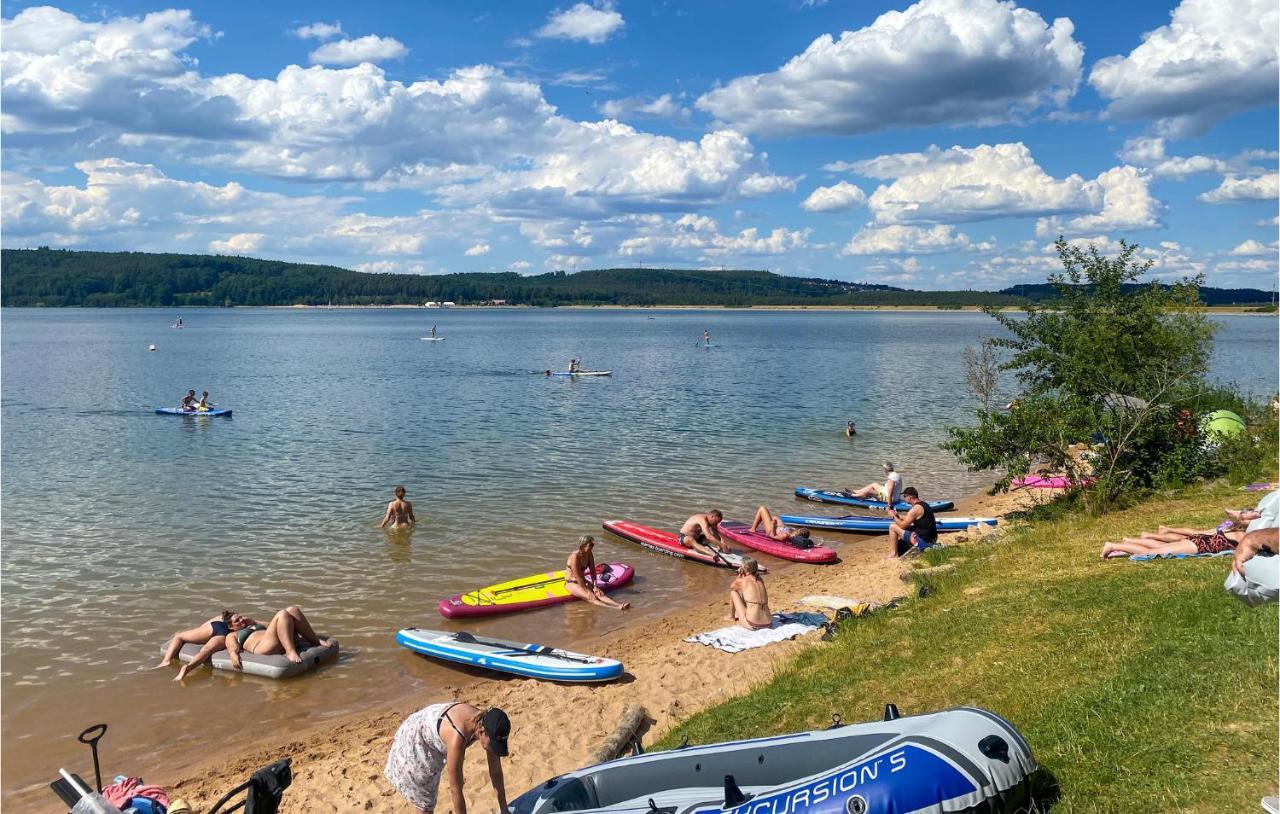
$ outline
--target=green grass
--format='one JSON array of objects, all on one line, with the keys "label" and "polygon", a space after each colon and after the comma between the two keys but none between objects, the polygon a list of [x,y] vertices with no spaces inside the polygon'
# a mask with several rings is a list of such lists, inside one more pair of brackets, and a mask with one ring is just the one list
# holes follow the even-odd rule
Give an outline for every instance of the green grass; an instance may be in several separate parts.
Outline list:
[{"label": "green grass", "polygon": [[930,554],[927,564],[955,562],[957,569],[925,580],[933,592],[891,611],[847,623],[835,641],[800,653],[766,685],[691,717],[665,736],[657,748],[671,748],[684,737],[696,744],[819,728],[836,712],[847,722],[879,719],[885,702],[895,702],[905,715],[967,704],[987,708],[1009,719],[1029,741],[1041,766],[1056,778],[1062,793],[1053,811],[1171,811],[1212,812],[1257,810],[1260,797],[1275,793],[1277,755],[1277,607],[1248,608],[1221,589],[1230,560],[1223,558],[1145,563],[1097,559],[1102,542],[1166,524],[1212,526],[1221,519],[1221,508],[1251,503],[1248,494],[1222,486],[1150,500],[1120,514],[1101,517],[1073,516],[1016,527],[999,543],[978,543]]}]

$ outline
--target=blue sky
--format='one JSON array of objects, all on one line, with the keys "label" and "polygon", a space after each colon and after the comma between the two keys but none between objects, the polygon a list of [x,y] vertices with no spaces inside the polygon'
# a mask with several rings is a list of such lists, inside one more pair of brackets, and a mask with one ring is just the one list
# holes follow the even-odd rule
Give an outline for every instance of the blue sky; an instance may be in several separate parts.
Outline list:
[{"label": "blue sky", "polygon": [[543,271],[621,266],[732,267],[924,288],[994,288],[1041,279],[1057,265],[1051,243],[1059,235],[1115,252],[1120,239],[1137,242],[1163,278],[1203,273],[1209,285],[1274,287],[1277,274],[1277,111],[1280,11],[1273,0],[1183,0],[1179,3],[1003,2],[996,0],[925,0],[915,3],[761,2],[352,3],[2,5],[3,245],[239,254],[390,272]]}]

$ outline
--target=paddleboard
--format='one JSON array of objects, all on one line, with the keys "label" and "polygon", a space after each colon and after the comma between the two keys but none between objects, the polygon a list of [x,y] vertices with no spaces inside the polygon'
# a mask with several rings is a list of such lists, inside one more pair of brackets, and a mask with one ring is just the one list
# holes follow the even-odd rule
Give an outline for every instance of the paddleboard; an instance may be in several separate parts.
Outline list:
[{"label": "paddleboard", "polygon": [[[796,487],[795,496],[816,502],[848,505],[866,508],[883,510],[887,508],[887,503],[883,501],[848,496],[839,491],[810,489],[803,487]],[[925,501],[935,512],[954,510],[954,502],[949,500]],[[895,510],[906,511],[911,506],[903,500],[894,504]]]},{"label": "paddleboard", "polygon": [[204,417],[229,416],[233,413],[231,409],[214,409],[203,411],[192,411],[169,407],[158,407],[154,409],[156,414],[169,415],[193,416]]},{"label": "paddleboard", "polygon": [[613,371],[600,371],[556,372],[552,371],[551,375],[556,376],[581,377],[611,376]]},{"label": "paddleboard", "polygon": [[538,644],[516,642],[468,633],[410,628],[401,629],[396,636],[397,644],[422,655],[452,662],[531,678],[564,682],[601,682],[615,679],[622,674],[623,666],[620,661],[561,650]]},{"label": "paddleboard", "polygon": [[[489,586],[441,600],[438,606],[439,614],[450,619],[480,617],[528,610],[575,600],[564,584],[565,570],[541,573]],[[596,583],[606,593],[630,583],[634,575],[634,568],[618,562],[596,565]]]},{"label": "paddleboard", "polygon": [[[207,661],[214,669],[248,674],[273,679],[281,679],[309,671],[324,663],[336,660],[339,654],[339,644],[335,639],[328,645],[319,645],[299,650],[300,663],[293,662],[283,655],[259,655],[242,651],[240,655],[243,668],[238,672],[232,665],[229,653],[225,650],[217,651]],[[182,664],[190,662],[201,650],[201,645],[188,643],[183,646],[177,655]]]},{"label": "paddleboard", "polygon": [[[741,563],[741,554],[724,553],[718,558],[710,557],[680,544],[675,533],[654,528],[623,520],[606,520],[602,525],[606,531],[655,552],[683,559],[724,568],[737,569]],[[764,574],[768,570],[761,564],[758,570]]]},{"label": "paddleboard", "polygon": [[430,341],[434,342],[439,341],[443,341],[446,339],[443,337],[419,337],[423,341]]},{"label": "paddleboard", "polygon": [[773,540],[761,531],[750,531],[749,524],[733,521],[722,521],[719,525],[722,534],[734,542],[776,557],[797,562],[810,563],[829,563],[837,560],[837,552],[833,549],[820,545],[804,548],[782,541]]},{"label": "paddleboard", "polygon": [[[892,521],[887,517],[881,517],[858,515],[849,515],[838,517],[781,515],[779,518],[785,525],[853,532],[887,533]],[[943,532],[963,531],[972,526],[982,525],[995,526],[998,522],[996,518],[982,517],[950,517],[935,519],[938,531]]]}]

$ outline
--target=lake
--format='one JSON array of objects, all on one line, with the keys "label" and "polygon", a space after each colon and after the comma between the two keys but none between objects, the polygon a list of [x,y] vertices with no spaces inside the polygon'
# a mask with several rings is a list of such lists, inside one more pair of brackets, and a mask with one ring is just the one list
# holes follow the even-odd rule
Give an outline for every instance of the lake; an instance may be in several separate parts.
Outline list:
[{"label": "lake", "polygon": [[[439,598],[503,579],[560,567],[579,534],[596,533],[598,560],[631,562],[639,570],[628,615],[571,605],[468,626],[488,633],[564,645],[586,642],[723,589],[723,573],[654,555],[600,533],[600,520],[617,517],[672,527],[693,511],[721,506],[728,517],[747,519],[760,502],[791,511],[794,486],[864,485],[879,476],[879,462],[889,458],[927,498],[961,497],[989,484],[991,476],[966,472],[938,448],[948,425],[965,421],[974,404],[964,388],[960,351],[994,329],[991,319],[976,313],[641,310],[214,309],[189,311],[5,309],[2,320],[3,746],[6,801],[48,782],[61,764],[85,765],[75,733],[91,723],[110,722],[108,766],[145,774],[162,748],[166,767],[245,737],[248,720],[270,728],[309,725],[411,694],[424,695],[469,677],[399,651],[392,638],[400,626],[451,627],[434,611]],[[344,658],[320,673],[284,683],[202,672],[181,687],[168,671],[149,672],[167,635],[231,607],[261,618],[288,604],[299,604],[320,630],[342,640]],[[1256,394],[1274,391],[1278,338],[1274,317],[1219,317],[1214,377],[1245,382],[1262,371]],[[421,523],[411,534],[385,534],[374,527],[396,484],[406,485]],[[230,419],[156,416],[153,405],[174,406],[190,387],[235,410]],[[594,379],[547,378],[540,371],[565,369],[571,357],[614,376]],[[852,417],[861,433],[850,441],[841,430]],[[434,323],[445,342],[420,341]],[[181,314],[187,328],[168,327]]]}]

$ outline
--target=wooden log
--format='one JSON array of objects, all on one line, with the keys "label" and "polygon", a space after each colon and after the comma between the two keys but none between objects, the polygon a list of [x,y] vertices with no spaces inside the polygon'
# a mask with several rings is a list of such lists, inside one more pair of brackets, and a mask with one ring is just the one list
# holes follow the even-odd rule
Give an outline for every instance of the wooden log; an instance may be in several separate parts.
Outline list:
[{"label": "wooden log", "polygon": [[618,725],[612,733],[606,737],[588,759],[590,766],[614,759],[623,755],[631,744],[642,736],[652,722],[646,709],[640,705],[631,705],[624,713]]}]

